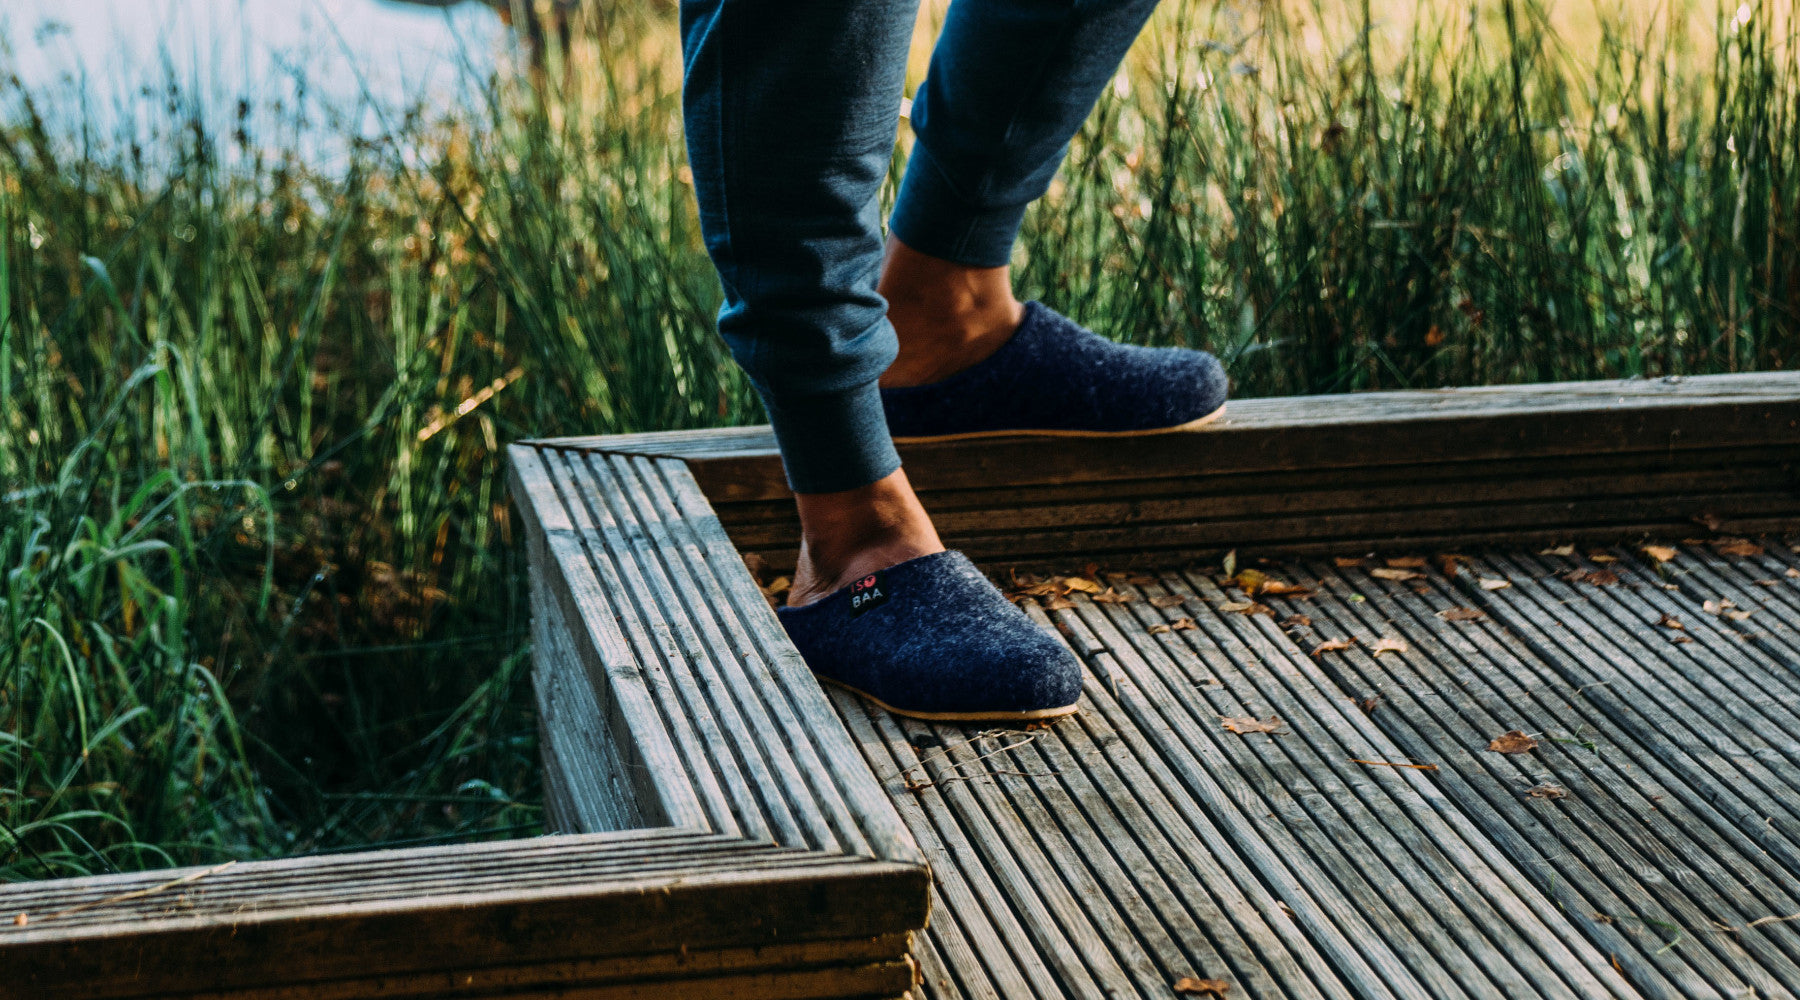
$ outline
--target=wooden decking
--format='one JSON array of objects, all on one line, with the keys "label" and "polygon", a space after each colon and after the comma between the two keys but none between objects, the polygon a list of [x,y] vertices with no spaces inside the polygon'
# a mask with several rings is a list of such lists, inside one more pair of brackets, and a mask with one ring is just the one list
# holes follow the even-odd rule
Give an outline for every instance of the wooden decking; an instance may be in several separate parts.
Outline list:
[{"label": "wooden decking", "polygon": [[[1800,990],[1800,428],[1800,375],[1763,375],[1241,402],[1207,431],[1126,441],[1003,440],[903,448],[910,473],[947,542],[976,556],[1088,665],[1082,712],[1047,727],[992,730],[911,723],[819,687],[791,646],[743,559],[791,565],[797,526],[766,428],[565,440],[514,445],[512,486],[531,552],[535,679],[549,812],[562,835],[502,844],[382,852],[0,887],[0,996],[260,1000],[364,997],[1171,998],[1182,979],[1229,983],[1228,998],[1787,998]],[[1518,754],[1489,748],[1514,730]]]},{"label": "wooden decking", "polygon": [[[1166,996],[1183,976],[1223,980],[1248,997],[1792,997],[1800,979],[1800,558],[1786,541],[1753,544],[1685,545],[1666,563],[1629,547],[1551,556],[1514,548],[1417,570],[1405,552],[1344,568],[1329,560],[1280,561],[1255,568],[1311,593],[1278,598],[1221,586],[1217,565],[1120,574],[1106,582],[1132,601],[1101,604],[1077,590],[1036,616],[1064,636],[1090,668],[1081,714],[1043,729],[985,731],[900,720],[845,695],[833,701],[932,864],[934,921],[919,945],[924,997]],[[1489,750],[1490,740],[1518,729],[1536,746],[1516,755]],[[1275,732],[1231,732],[1224,719],[1274,719]]]}]

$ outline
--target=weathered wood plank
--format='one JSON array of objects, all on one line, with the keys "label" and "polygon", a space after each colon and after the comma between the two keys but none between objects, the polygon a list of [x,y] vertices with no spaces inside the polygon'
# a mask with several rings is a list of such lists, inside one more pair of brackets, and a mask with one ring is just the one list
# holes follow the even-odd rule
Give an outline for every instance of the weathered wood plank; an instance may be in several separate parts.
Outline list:
[{"label": "weathered wood plank", "polygon": [[[281,980],[296,983],[354,976],[456,970],[495,964],[555,961],[654,952],[678,943],[696,951],[766,943],[873,937],[924,922],[925,875],[917,867],[781,851],[785,865],[767,870],[746,869],[747,855],[725,871],[696,873],[678,854],[664,859],[660,870],[597,879],[459,893],[452,886],[429,894],[303,905],[289,903],[278,873],[284,862],[246,864],[216,873],[220,881],[261,879],[262,905],[241,903],[222,917],[205,909],[207,880],[193,881],[172,913],[111,922],[63,920],[46,915],[27,925],[0,929],[7,969],[0,996],[77,995],[95,998],[130,997],[173,991],[224,990],[268,985],[271,968],[282,969]],[[629,844],[631,835],[572,837],[596,850],[610,836]],[[10,889],[0,890],[0,909],[16,913]],[[152,873],[136,880],[148,886],[178,873]],[[519,849],[501,844],[495,853]]]},{"label": "weathered wood plank", "polygon": [[[1015,438],[902,446],[911,481],[922,491],[1053,482],[1107,482],[1146,476],[1194,476],[1287,469],[1344,469],[1436,461],[1475,462],[1543,456],[1672,452],[1695,448],[1800,442],[1800,376],[1790,372],[1667,380],[1555,384],[1235,401],[1224,417],[1200,432],[1129,439]],[[677,457],[688,461],[715,504],[783,498],[787,492],[768,428],[561,440],[557,444]]]},{"label": "weathered wood plank", "polygon": [[[1642,767],[1612,760],[1619,750],[1587,719],[1566,727],[1545,724],[1568,720],[1580,695],[1559,683],[1545,683],[1528,650],[1490,624],[1446,622],[1434,613],[1461,605],[1382,581],[1351,584],[1314,565],[1326,587],[1316,599],[1290,604],[1312,612],[1318,638],[1399,630],[1410,649],[1373,658],[1359,648],[1325,654],[1319,662],[1350,690],[1378,690],[1383,700],[1371,720],[1396,736],[1409,758],[1436,763],[1445,792],[1551,894],[1584,933],[1621,962],[1639,989],[1652,996],[1712,995],[1713,990],[1742,980],[1710,954],[1691,960],[1690,949],[1663,949],[1663,938],[1644,933],[1654,927],[1692,927],[1698,935],[1715,931],[1706,920],[1725,915],[1709,903],[1698,928],[1687,884],[1697,877],[1691,863],[1714,880],[1697,898],[1732,898],[1753,868],[1726,873],[1706,848],[1729,850],[1701,826],[1678,829],[1674,840],[1659,839],[1673,829],[1655,802],[1663,790]],[[1546,731],[1537,753],[1518,758],[1486,750],[1487,739],[1511,729]],[[1550,784],[1569,793],[1564,799],[1531,799],[1526,790]],[[1598,740],[1594,750],[1572,747],[1576,741]],[[1354,592],[1368,598],[1360,603],[1338,599]]]}]

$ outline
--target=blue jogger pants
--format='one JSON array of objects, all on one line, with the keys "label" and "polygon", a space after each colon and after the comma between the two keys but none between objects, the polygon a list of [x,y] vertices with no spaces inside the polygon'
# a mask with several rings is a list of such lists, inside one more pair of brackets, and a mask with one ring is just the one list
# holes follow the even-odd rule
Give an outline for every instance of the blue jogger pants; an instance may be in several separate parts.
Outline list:
[{"label": "blue jogger pants", "polygon": [[[724,285],[719,330],[766,403],[792,488],[801,493],[835,492],[867,485],[900,466],[885,424],[876,382],[896,355],[895,335],[876,287],[883,253],[878,194],[893,154],[916,0],[682,0],[685,129],[704,239]],[[954,0],[910,111],[916,142],[889,225],[900,241],[925,254],[973,266],[1005,265],[1026,207],[1046,190],[1072,138],[1155,6],[1155,0]]]}]

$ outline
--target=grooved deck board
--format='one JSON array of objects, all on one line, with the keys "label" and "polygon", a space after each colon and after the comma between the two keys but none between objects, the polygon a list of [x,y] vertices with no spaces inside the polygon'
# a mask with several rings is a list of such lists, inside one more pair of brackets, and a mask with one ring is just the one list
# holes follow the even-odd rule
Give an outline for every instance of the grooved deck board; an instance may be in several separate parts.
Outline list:
[{"label": "grooved deck board", "polygon": [[[1725,555],[1716,545],[1684,544],[1668,563],[1626,547],[1555,556],[1520,547],[1464,554],[1450,577],[1435,563],[1411,581],[1376,578],[1381,557],[1352,566],[1295,557],[1256,565],[1274,578],[1314,588],[1300,597],[1259,596],[1272,615],[1223,610],[1248,598],[1211,566],[1184,565],[1107,581],[1135,600],[1105,605],[1075,591],[1073,609],[1028,611],[1080,655],[1087,669],[1081,713],[1048,726],[988,728],[903,720],[839,690],[831,701],[934,869],[934,921],[917,946],[925,997],[1167,997],[1183,975],[1226,979],[1236,995],[1259,998],[1793,998],[1800,979],[1799,920],[1800,868],[1800,558],[1788,542],[1766,537],[1755,555]],[[1227,732],[1221,716],[1282,719],[1279,734]],[[1495,753],[1488,741],[1515,728],[1538,739],[1528,754]],[[1704,610],[1720,599],[1752,612],[1741,619]],[[1352,647],[1311,654],[1321,642],[1349,638]],[[1195,628],[1151,632],[1188,616]]]}]

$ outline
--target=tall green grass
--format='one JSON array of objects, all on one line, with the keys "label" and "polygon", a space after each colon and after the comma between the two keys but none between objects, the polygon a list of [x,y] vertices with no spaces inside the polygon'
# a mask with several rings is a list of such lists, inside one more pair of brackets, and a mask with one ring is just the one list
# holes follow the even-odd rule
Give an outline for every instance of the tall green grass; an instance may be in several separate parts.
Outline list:
[{"label": "tall green grass", "polygon": [[[379,140],[343,139],[344,162],[324,171],[292,154],[307,108],[273,121],[251,105],[222,125],[178,85],[155,97],[155,131],[96,138],[76,105],[0,86],[0,783],[0,878],[14,879],[289,853],[526,834],[540,828],[519,548],[503,487],[503,443],[529,435],[702,426],[758,419],[757,405],[710,330],[718,292],[699,243],[679,135],[678,62],[660,14],[616,14],[570,52],[552,46],[534,84],[498,75],[453,117],[394,109]],[[1057,187],[1031,214],[1017,255],[1019,287],[1122,339],[1209,347],[1227,360],[1241,395],[1780,368],[1800,345],[1800,92],[1792,24],[1768,6],[1719,7],[1705,32],[1641,31],[1612,16],[1579,52],[1549,31],[1544,10],[1513,0],[1480,17],[1423,5],[1398,37],[1370,7],[1333,29],[1331,9],[1168,5],[1076,141]]]}]

